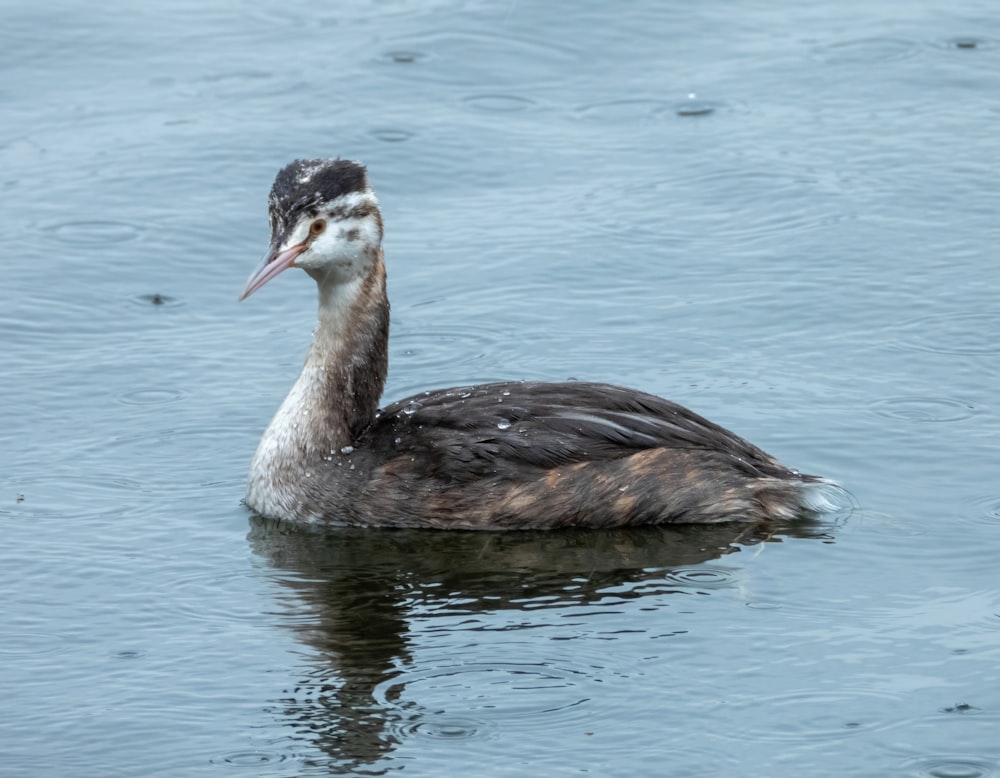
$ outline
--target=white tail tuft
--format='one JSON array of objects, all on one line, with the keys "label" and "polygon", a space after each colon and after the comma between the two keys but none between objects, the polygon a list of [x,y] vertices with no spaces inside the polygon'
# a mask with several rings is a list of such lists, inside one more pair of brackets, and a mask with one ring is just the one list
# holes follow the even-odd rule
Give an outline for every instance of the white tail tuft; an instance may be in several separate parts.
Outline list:
[{"label": "white tail tuft", "polygon": [[854,502],[848,491],[835,481],[815,476],[815,480],[804,480],[798,485],[799,497],[802,507],[811,512],[818,513],[831,513],[853,508]]}]

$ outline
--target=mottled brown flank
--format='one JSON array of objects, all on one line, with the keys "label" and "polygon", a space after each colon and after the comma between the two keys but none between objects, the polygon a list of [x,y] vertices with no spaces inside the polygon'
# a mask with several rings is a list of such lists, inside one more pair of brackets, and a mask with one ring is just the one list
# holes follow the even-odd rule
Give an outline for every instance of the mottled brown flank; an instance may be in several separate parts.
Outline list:
[{"label": "mottled brown flank", "polygon": [[[333,521],[362,525],[480,529],[521,529],[762,520],[803,514],[801,487],[818,479],[793,473],[758,448],[680,406],[652,396],[602,384],[505,383],[432,392],[392,404],[355,440],[353,452],[330,463],[310,502]],[[504,430],[497,427],[492,413],[521,419]],[[569,426],[562,414],[571,410],[575,418]],[[601,418],[617,418],[615,426],[600,422]]]}]

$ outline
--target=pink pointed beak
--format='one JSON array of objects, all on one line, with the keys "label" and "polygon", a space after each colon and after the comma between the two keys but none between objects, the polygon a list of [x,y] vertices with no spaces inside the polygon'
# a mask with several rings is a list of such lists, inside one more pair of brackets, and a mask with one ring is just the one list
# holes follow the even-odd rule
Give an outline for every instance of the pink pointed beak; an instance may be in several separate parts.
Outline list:
[{"label": "pink pointed beak", "polygon": [[238,300],[242,301],[273,278],[288,268],[293,266],[297,257],[307,248],[307,244],[298,244],[279,252],[276,247],[271,248],[249,278]]}]

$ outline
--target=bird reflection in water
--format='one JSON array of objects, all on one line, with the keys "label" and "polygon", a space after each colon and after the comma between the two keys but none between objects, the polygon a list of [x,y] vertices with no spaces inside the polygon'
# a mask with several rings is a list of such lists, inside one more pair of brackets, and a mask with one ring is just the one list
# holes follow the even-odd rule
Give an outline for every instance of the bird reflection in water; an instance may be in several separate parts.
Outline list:
[{"label": "bird reflection in water", "polygon": [[321,531],[255,516],[249,538],[253,550],[280,573],[282,620],[314,654],[300,681],[273,705],[295,729],[297,738],[320,750],[328,774],[382,773],[387,759],[423,714],[415,704],[398,705],[377,691],[391,685],[397,697],[415,670],[410,631],[417,632],[421,615],[484,615],[501,611],[523,611],[597,603],[611,594],[650,599],[692,589],[671,578],[671,571],[694,567],[752,546],[789,537],[830,539],[831,523],[806,521],[752,526],[733,524],[552,532],[470,533],[417,530],[376,531],[347,528]]}]

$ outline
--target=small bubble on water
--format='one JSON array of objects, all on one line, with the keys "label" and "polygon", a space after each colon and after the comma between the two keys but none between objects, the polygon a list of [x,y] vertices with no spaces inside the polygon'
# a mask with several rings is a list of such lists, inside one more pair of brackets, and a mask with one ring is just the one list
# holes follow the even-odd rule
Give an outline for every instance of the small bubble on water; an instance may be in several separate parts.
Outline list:
[{"label": "small bubble on water", "polygon": [[345,445],[340,449],[340,453],[346,455],[353,453],[354,447],[350,445]]},{"label": "small bubble on water", "polygon": [[506,419],[500,419],[497,424],[498,429],[503,430],[508,430],[511,426],[511,422]]},{"label": "small bubble on water", "polygon": [[388,52],[383,56],[391,62],[398,64],[413,64],[423,59],[426,55],[421,52],[415,51],[398,50]]},{"label": "small bubble on water", "polygon": [[508,390],[506,390],[502,392],[502,395],[506,397],[506,396],[510,396],[510,391]]},{"label": "small bubble on water", "polygon": [[715,109],[712,104],[698,99],[696,92],[690,92],[687,96],[687,100],[676,108],[677,115],[684,117],[693,117],[709,115],[713,113]]},{"label": "small bubble on water", "polygon": [[394,444],[399,445],[402,441],[401,442],[401,437],[395,437],[394,440]]}]

